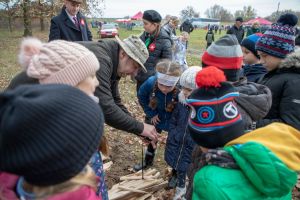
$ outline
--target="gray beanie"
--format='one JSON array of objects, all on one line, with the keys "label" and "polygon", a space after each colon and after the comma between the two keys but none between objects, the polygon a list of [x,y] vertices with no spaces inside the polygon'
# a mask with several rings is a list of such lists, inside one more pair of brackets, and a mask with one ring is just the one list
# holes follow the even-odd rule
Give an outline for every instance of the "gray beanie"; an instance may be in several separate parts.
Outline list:
[{"label": "gray beanie", "polygon": [[183,87],[191,89],[196,89],[196,82],[195,80],[196,74],[203,68],[199,66],[192,66],[190,67],[184,71],[180,78],[180,85]]}]

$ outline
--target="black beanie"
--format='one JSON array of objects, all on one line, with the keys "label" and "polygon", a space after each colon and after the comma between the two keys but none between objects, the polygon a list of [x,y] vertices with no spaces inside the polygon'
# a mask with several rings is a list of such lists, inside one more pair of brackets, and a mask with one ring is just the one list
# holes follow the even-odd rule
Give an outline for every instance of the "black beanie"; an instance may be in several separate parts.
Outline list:
[{"label": "black beanie", "polygon": [[154,10],[148,10],[144,11],[143,15],[143,19],[144,19],[150,22],[155,23],[160,23],[162,19],[161,15],[156,11]]},{"label": "black beanie", "polygon": [[210,66],[201,70],[196,77],[196,83],[199,88],[193,91],[187,100],[188,105],[190,106],[192,111],[189,119],[188,126],[192,139],[200,146],[208,148],[215,148],[222,147],[230,141],[244,134],[242,119],[234,100],[239,94],[231,84],[227,82],[224,73],[218,68]]},{"label": "black beanie", "polygon": [[65,85],[56,85],[49,84],[45,85],[24,85],[17,88],[0,94],[0,171],[8,172],[16,175],[23,176],[28,183],[39,186],[48,186],[64,182],[75,176],[84,169],[92,155],[96,151],[103,132],[104,119],[101,108],[88,96],[79,90],[73,87]]}]

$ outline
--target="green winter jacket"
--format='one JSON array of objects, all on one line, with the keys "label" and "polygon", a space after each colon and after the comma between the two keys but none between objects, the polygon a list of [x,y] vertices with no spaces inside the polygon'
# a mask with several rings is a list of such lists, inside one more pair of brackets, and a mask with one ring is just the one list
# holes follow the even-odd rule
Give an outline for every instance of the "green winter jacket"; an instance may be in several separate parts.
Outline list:
[{"label": "green winter jacket", "polygon": [[297,173],[286,166],[274,153],[264,146],[258,143],[253,142],[249,142],[242,145],[235,145],[223,148],[232,155],[240,169],[232,169],[217,167],[219,166],[209,165],[204,167],[197,172],[194,177],[194,181],[193,200],[221,200],[225,199],[236,200],[241,200],[245,199],[249,200],[270,199],[291,200],[291,191],[297,180]]}]

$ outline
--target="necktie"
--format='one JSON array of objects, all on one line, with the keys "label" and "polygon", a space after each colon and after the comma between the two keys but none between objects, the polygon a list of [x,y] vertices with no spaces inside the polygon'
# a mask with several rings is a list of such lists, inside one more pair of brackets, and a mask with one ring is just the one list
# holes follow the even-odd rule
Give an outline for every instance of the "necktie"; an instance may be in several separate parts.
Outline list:
[{"label": "necktie", "polygon": [[73,18],[75,26],[78,28],[79,28],[79,24],[77,18],[74,16]]}]

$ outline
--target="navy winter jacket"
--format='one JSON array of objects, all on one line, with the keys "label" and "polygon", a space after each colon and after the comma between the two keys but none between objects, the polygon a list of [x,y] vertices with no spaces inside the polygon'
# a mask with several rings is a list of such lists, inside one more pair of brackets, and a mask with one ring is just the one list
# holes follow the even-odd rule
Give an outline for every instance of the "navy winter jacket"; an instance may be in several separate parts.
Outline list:
[{"label": "navy winter jacket", "polygon": [[167,141],[165,151],[165,161],[174,169],[178,171],[184,171],[186,172],[191,162],[191,157],[193,149],[195,144],[190,135],[187,128],[189,113],[189,107],[181,103],[177,103],[175,108],[172,114],[172,118],[171,118]]},{"label": "navy winter jacket", "polygon": [[162,93],[158,88],[156,92],[155,91],[155,95],[157,99],[157,108],[154,110],[151,108],[149,106],[150,99],[152,95],[153,89],[155,85],[157,80],[157,76],[152,76],[144,82],[139,89],[138,93],[138,97],[140,105],[141,105],[146,115],[146,117],[150,119],[158,114],[160,121],[155,127],[161,130],[168,131],[169,129],[169,124],[171,117],[172,112],[167,112],[166,109],[168,103],[172,101],[173,96],[173,92],[171,92],[166,95]]}]

